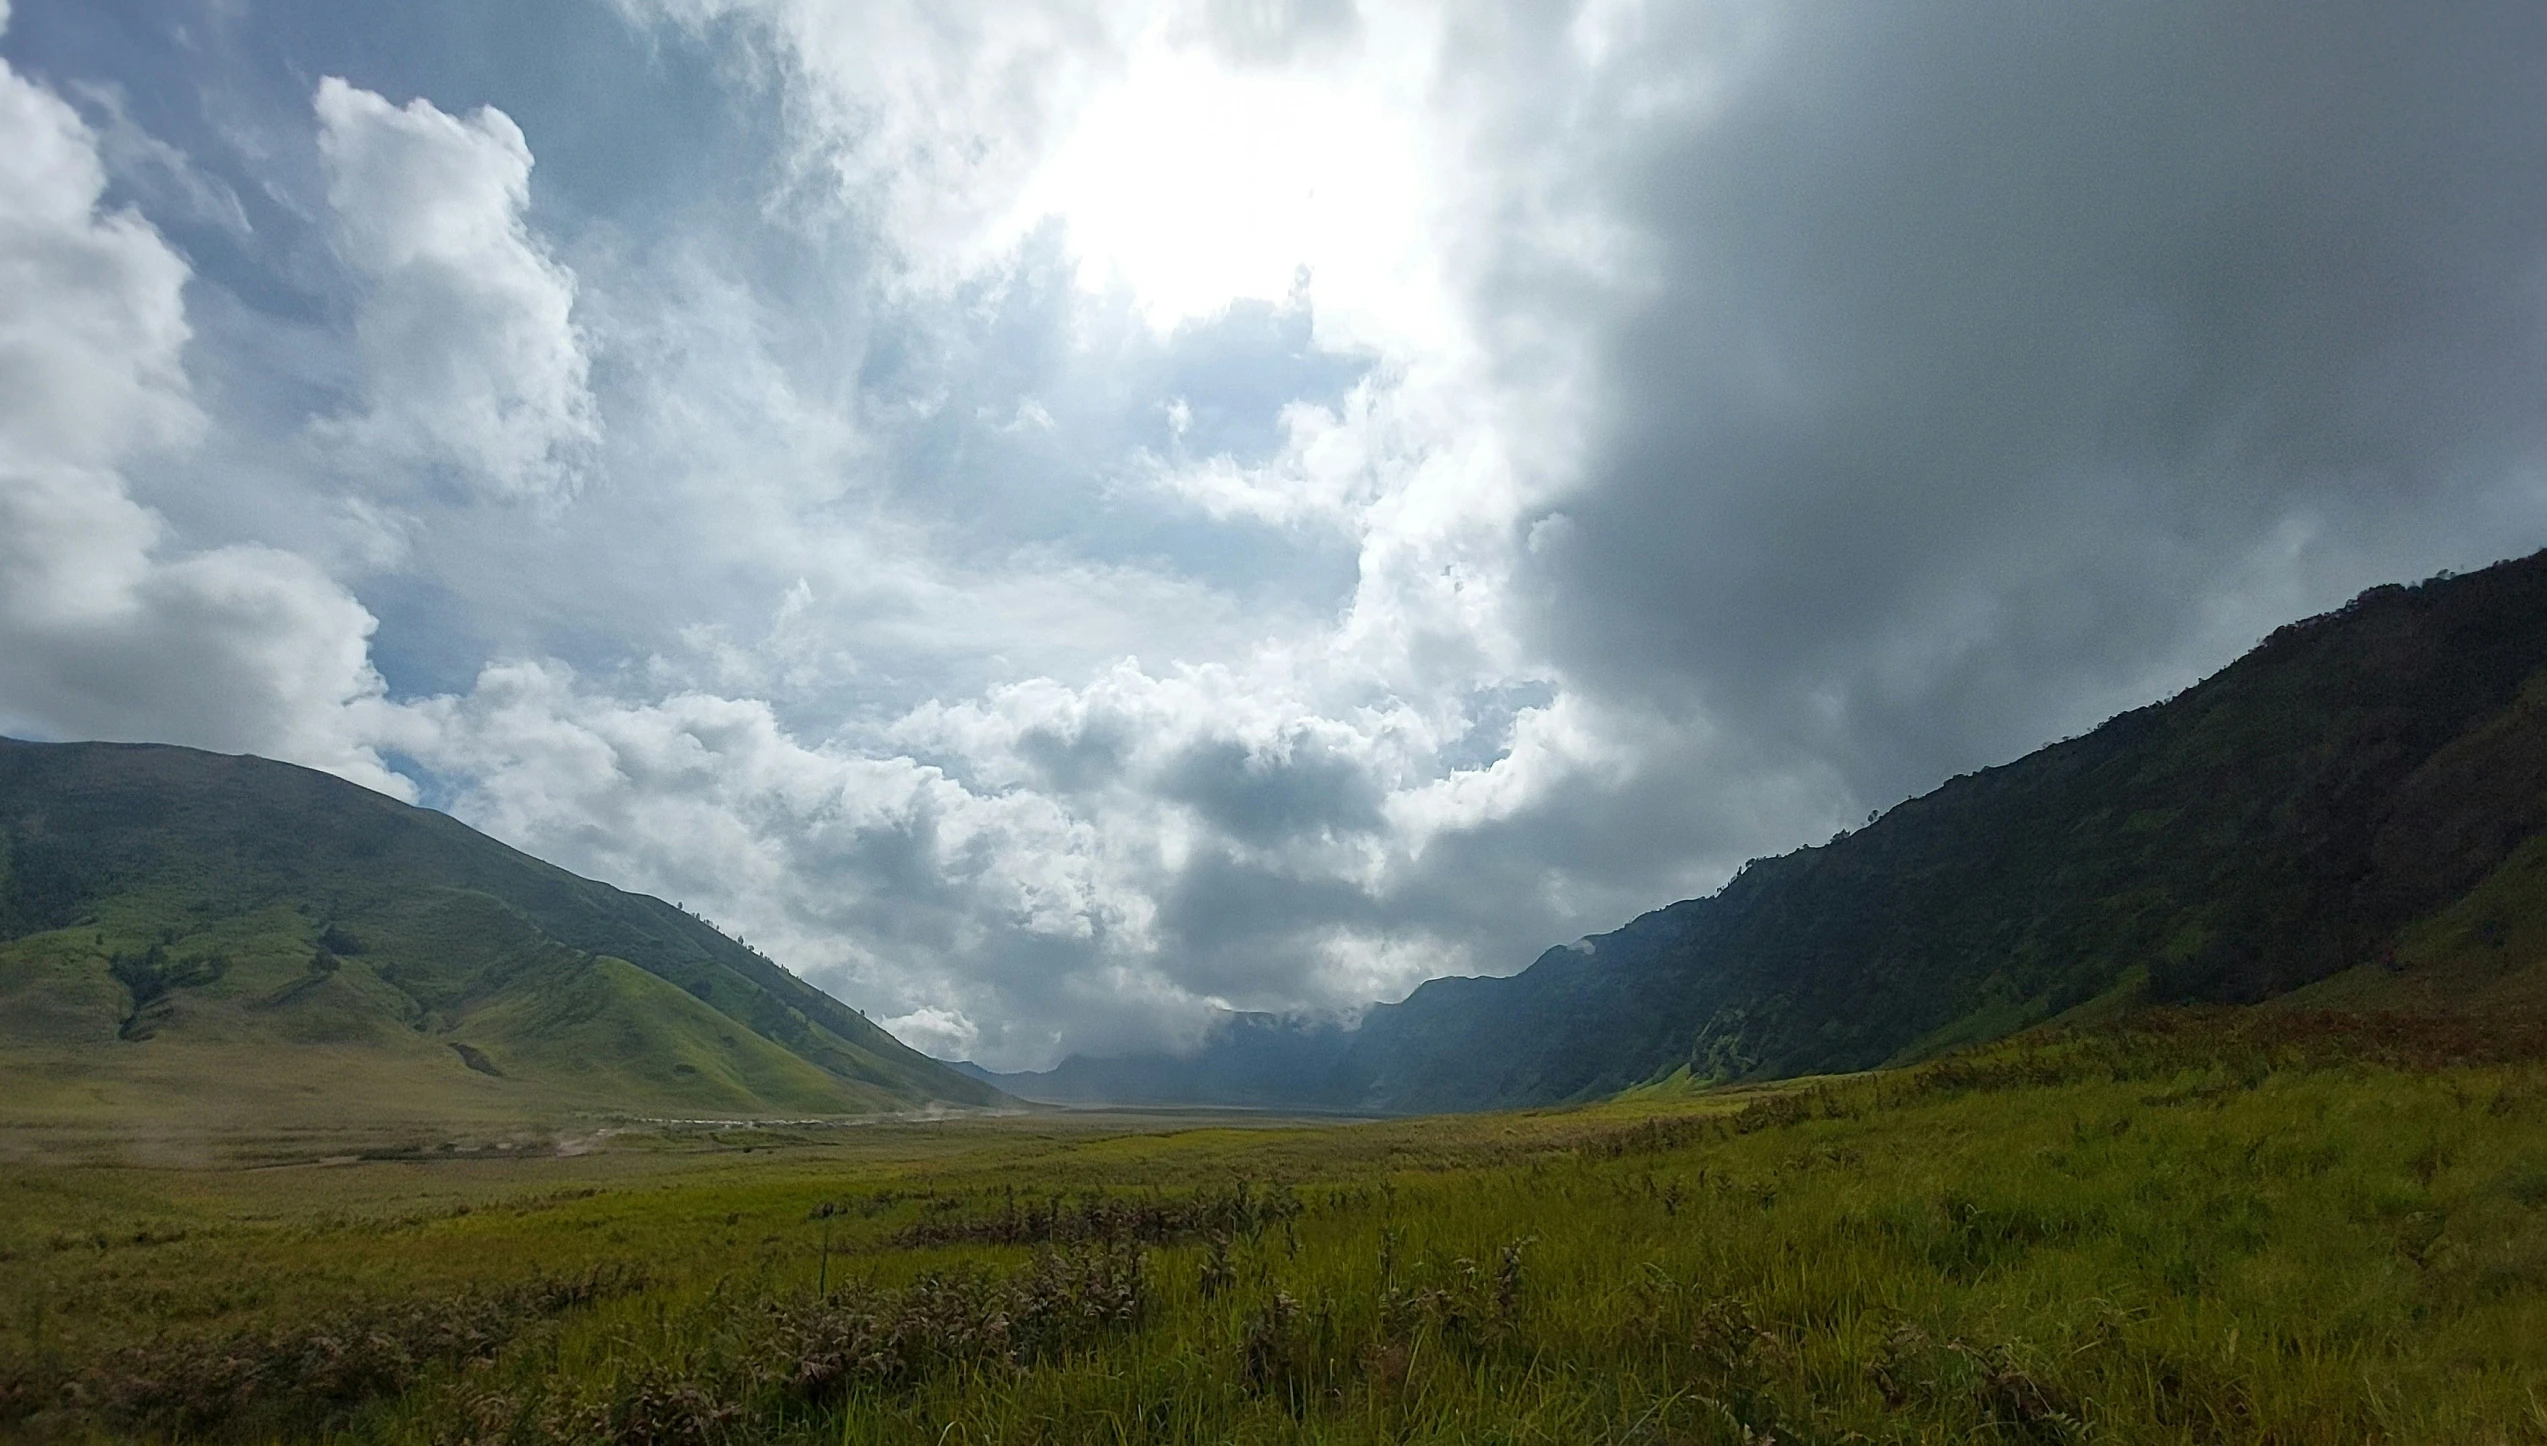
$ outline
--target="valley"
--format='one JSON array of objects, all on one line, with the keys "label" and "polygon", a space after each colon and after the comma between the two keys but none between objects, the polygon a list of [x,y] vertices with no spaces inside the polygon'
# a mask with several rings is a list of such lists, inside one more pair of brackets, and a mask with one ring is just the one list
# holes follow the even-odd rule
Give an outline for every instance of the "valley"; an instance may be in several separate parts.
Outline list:
[{"label": "valley", "polygon": [[0,0],[0,1446],[2547,1446],[2547,5],[1444,3],[1348,0]]},{"label": "valley", "polygon": [[2547,1041],[2534,1029],[2196,1009],[2045,1032],[1909,1070],[1717,1091],[1668,1086],[1581,1108],[1355,1123],[1091,1113],[626,1131],[582,1155],[524,1138],[514,1152],[235,1168],[63,1164],[0,1181],[0,1430],[30,1439],[316,1436],[361,1442],[1368,1442],[2535,1441],[2547,1344]]},{"label": "valley", "polygon": [[2168,701],[1936,791],[1500,979],[1439,979],[1350,1021],[1231,1014],[1194,1054],[1071,1059],[1030,1075],[934,1061],[681,907],[557,870],[440,816],[286,764],[164,747],[0,742],[0,1431],[13,1439],[745,1446],[766,1442],[2182,1442],[2547,1442],[2547,600],[2547,556],[2362,596]]}]

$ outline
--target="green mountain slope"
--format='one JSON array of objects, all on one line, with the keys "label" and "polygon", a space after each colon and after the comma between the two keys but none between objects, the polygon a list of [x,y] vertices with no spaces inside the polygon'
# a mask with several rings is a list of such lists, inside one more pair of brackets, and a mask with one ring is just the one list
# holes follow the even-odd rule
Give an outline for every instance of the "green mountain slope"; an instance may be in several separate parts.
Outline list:
[{"label": "green mountain slope", "polygon": [[847,1007],[673,906],[572,875],[499,844],[446,817],[292,765],[162,746],[0,743],[0,1110],[20,1119],[80,1119],[138,1113],[238,1123],[361,1113],[411,1118],[504,1117],[558,1109],[711,1115],[860,1113],[938,1102],[992,1104],[998,1092],[912,1051]]},{"label": "green mountain slope", "polygon": [[1518,976],[1433,980],[1401,1003],[1372,1008],[1342,1042],[1328,1024],[1234,1021],[1193,1057],[1069,1061],[1048,1075],[992,1077],[1022,1095],[1143,1102],[1244,1097],[1252,1103],[1413,1112],[1521,1105],[1608,1094],[1660,1077],[1767,1078],[1867,1068],[2009,1033],[2102,997],[2420,1011],[2547,1007],[2547,552],[2470,575],[2374,589],[2337,612],[2283,628],[2242,659],[2180,695],[2008,764],[1956,779],[1827,844],[1752,863],[1713,897],[1676,903],[1593,940],[1551,950]]},{"label": "green mountain slope", "polygon": [[1752,864],[1715,896],[1673,905],[1505,980],[1439,980],[1365,1021],[1351,1058],[1321,1092],[1401,1108],[1458,1108],[1606,1093],[1682,1068],[1699,1077],[1768,1077],[1856,1069],[2007,1033],[2122,987],[2161,1001],[2257,1002],[2366,967],[2388,983],[2351,995],[2363,1007],[2397,1007],[2423,993],[2464,994],[2477,967],[2512,975],[2538,960],[2542,882],[2534,839],[2547,818],[2547,552],[2473,574],[2372,590],[2337,612],[2283,628],[2235,664],[2176,697],[2004,766],[1960,778],[1831,843]]}]

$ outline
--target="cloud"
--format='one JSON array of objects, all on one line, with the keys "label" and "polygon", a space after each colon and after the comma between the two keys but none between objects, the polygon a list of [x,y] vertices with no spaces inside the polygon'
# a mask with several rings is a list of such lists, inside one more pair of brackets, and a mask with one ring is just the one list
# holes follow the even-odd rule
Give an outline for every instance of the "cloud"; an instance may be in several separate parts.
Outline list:
[{"label": "cloud", "polygon": [[59,97],[8,70],[0,72],[0,120],[11,143],[0,153],[9,282],[0,299],[9,309],[0,396],[8,407],[6,442],[15,457],[72,466],[107,466],[138,450],[190,441],[202,423],[189,394],[178,354],[189,335],[181,294],[188,267],[140,216],[97,212],[106,181],[93,133]]},{"label": "cloud", "polygon": [[1637,94],[1684,70],[1721,76],[1701,105],[1604,119],[1606,153],[1575,200],[1636,239],[1639,273],[1587,312],[1571,278],[1516,269],[1499,303],[1524,316],[1580,315],[1603,420],[1532,564],[1536,644],[1597,695],[1688,711],[1834,766],[1876,804],[2182,685],[2283,620],[2377,580],[2484,562],[2547,540],[2538,460],[2547,449],[2547,180],[2510,160],[2547,142],[2532,69],[2547,52],[2547,18],[2517,7],[2472,8],[2424,25],[2372,8],[2252,4],[2205,8],[1779,10],[1728,36],[1678,12],[1645,11],[1640,42],[1579,66],[1554,93]]},{"label": "cloud", "polygon": [[810,746],[788,734],[764,702],[685,692],[654,702],[632,703],[586,687],[569,669],[550,663],[491,667],[468,693],[410,705],[388,720],[385,736],[428,768],[460,782],[453,809],[489,831],[578,869],[702,907],[710,918],[813,977],[895,1014],[931,1009],[994,1011],[1008,1027],[1147,956],[1150,903],[1129,879],[1139,841],[1105,837],[1051,799],[1023,790],[977,790],[910,756]]},{"label": "cloud", "polygon": [[572,495],[600,429],[585,341],[572,316],[576,282],[525,223],[533,156],[518,125],[492,106],[455,118],[420,98],[403,107],[330,76],[318,86],[314,101],[339,252],[361,287],[354,329],[366,370],[363,411],[326,429],[341,444],[403,465],[420,467],[498,498],[555,504]]},{"label": "cloud", "polygon": [[[1163,459],[1153,462],[1153,485],[1166,494],[1195,503],[1215,520],[1247,519],[1282,527],[1321,523],[1356,537],[1368,525],[1370,509],[1386,486],[1389,457],[1373,457],[1374,447],[1387,447],[1389,439],[1370,423],[1376,388],[1366,383],[1347,398],[1344,417],[1326,407],[1295,401],[1280,409],[1283,442],[1277,454],[1254,466],[1241,465],[1230,452],[1216,452],[1172,464]],[[1190,428],[1190,413],[1181,397],[1172,416],[1179,443]]]},{"label": "cloud", "polygon": [[903,1041],[937,1058],[949,1060],[969,1059],[978,1042],[979,1031],[972,1021],[958,1012],[936,1007],[923,1007],[907,1014],[877,1021]]},{"label": "cloud", "polygon": [[137,196],[145,207],[164,218],[225,233],[234,243],[251,240],[253,229],[239,196],[225,181],[200,169],[187,154],[145,129],[133,119],[128,95],[118,86],[80,86],[78,93],[104,121],[96,135],[96,150],[111,179]]},{"label": "cloud", "polygon": [[205,427],[184,372],[186,264],[138,214],[99,210],[107,179],[97,138],[62,99],[0,63],[0,657],[0,724],[52,736],[166,740],[292,758],[395,791],[404,787],[361,740],[357,714],[381,692],[366,655],[371,615],[311,564],[268,547],[236,546],[168,556],[164,523],[130,496],[120,469],[133,461],[191,445]]},{"label": "cloud", "polygon": [[1209,0],[1202,8],[1201,27],[1215,50],[1225,59],[1236,64],[1278,64],[1291,61],[1305,50],[1342,43],[1358,29],[1361,21],[1354,0]]},{"label": "cloud", "polygon": [[[48,727],[414,760],[428,797],[568,867],[683,900],[930,1045],[1008,1066],[1193,1036],[1213,1007],[1344,1009],[1445,971],[1504,970],[1929,786],[2163,693],[2354,588],[2547,543],[2539,20],[2508,6],[2403,22],[2370,6],[1980,11],[1755,5],[1359,6],[1312,1],[818,6],[807,0],[628,0],[524,11],[539,36],[499,68],[451,37],[347,46],[249,16],[255,74],[188,53],[151,62],[291,121],[256,145],[184,135],[136,60],[120,190],[178,236],[236,237],[185,155],[214,155],[257,226],[199,275],[88,182],[17,185],[8,204],[55,207],[20,255],[88,257],[8,293],[29,390],[0,398],[19,471],[7,636],[49,639],[0,703]],[[361,602],[310,563],[354,517],[385,543],[345,564]],[[698,187],[634,180],[670,133]],[[285,153],[316,105],[316,167]]]},{"label": "cloud", "polygon": [[1013,202],[1081,109],[1119,71],[1125,42],[1146,23],[1137,8],[1078,0],[1053,5],[977,0],[949,4],[886,0],[850,11],[805,0],[619,0],[636,23],[668,22],[703,34],[726,26],[749,31],[766,57],[787,74],[795,123],[786,139],[791,166],[818,212],[845,200],[882,238],[897,278],[930,290],[959,282],[1018,238]]},{"label": "cloud", "polygon": [[1461,188],[1461,115],[1430,105],[1445,26],[1432,6],[1393,6],[1362,14],[1350,0],[1267,0],[879,3],[847,8],[807,0],[619,0],[634,21],[747,36],[788,88],[793,181],[772,208],[812,226],[846,213],[877,244],[894,289],[926,298],[962,289],[1051,227],[1064,238],[1080,282],[1092,291],[1119,290],[1155,329],[1215,317],[1236,300],[1280,302],[1309,274],[1321,289],[1321,340],[1334,349],[1448,342],[1459,325],[1438,242],[1446,191]]}]

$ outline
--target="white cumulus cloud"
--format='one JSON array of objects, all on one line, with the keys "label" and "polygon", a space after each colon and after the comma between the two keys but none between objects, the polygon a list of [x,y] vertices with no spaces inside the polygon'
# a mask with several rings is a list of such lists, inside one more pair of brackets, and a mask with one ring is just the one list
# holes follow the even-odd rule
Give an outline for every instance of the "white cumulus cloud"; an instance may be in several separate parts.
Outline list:
[{"label": "white cumulus cloud", "polygon": [[503,498],[553,503],[572,495],[600,429],[586,343],[572,316],[577,281],[531,230],[524,218],[534,157],[518,125],[491,106],[457,118],[418,98],[402,108],[333,76],[322,81],[314,99],[340,253],[362,288],[354,330],[366,371],[363,411],[328,428],[333,436],[394,463],[440,470],[470,489]]},{"label": "white cumulus cloud", "polygon": [[314,565],[262,545],[172,554],[162,519],[131,496],[121,468],[139,458],[190,446],[205,428],[183,370],[188,266],[138,214],[100,209],[107,182],[97,137],[59,96],[0,64],[0,726],[57,736],[170,741],[291,758],[392,790],[403,788],[359,737],[359,716],[382,692],[367,655],[372,616]]}]

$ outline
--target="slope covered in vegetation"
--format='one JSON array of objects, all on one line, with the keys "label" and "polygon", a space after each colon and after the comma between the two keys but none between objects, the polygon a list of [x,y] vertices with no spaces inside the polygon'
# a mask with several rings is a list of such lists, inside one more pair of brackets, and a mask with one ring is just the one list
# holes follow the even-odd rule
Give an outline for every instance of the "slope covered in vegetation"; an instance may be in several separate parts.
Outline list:
[{"label": "slope covered in vegetation", "polygon": [[2172,699],[2010,764],[1955,780],[1839,840],[1752,865],[1714,897],[1671,906],[1579,951],[1555,951],[1513,982],[1436,984],[1366,1026],[1355,1086],[1401,1105],[1545,1098],[1620,1088],[1678,1065],[1720,1079],[1859,1069],[1956,1039],[1990,1038],[2082,1003],[2142,975],[2155,1001],[2254,1002],[2362,965],[2411,964],[2399,950],[2415,926],[2480,889],[2547,820],[2547,554],[2466,576],[2371,591],[2338,612],[2282,629],[2237,663]]},{"label": "slope covered in vegetation", "polygon": [[[2476,996],[2547,1002],[2547,993],[2487,982],[2547,960],[2547,928],[2538,918],[2547,778],[2547,553],[2462,576],[2374,589],[2336,612],[2283,628],[2233,665],[2179,695],[2008,764],[1956,779],[1827,844],[1752,863],[1714,896],[1674,904],[1592,940],[1550,950],[1516,977],[1433,980],[1401,1003],[1374,1008],[1344,1042],[1330,1025],[1238,1021],[1191,1060],[1072,1061],[1047,1079],[997,1077],[1026,1093],[1064,1083],[1076,1099],[1234,1099],[1389,1111],[1469,1109],[1595,1097],[1668,1075],[1747,1080],[1862,1069],[2008,1033],[2118,990],[2158,1002],[2254,1002],[2345,974],[2353,983],[2324,1002],[2338,1007],[2455,1008]],[[1287,1073],[1268,1061],[1287,1046]]]},{"label": "slope covered in vegetation", "polygon": [[144,1116],[252,1126],[355,1115],[453,1118],[573,1109],[734,1114],[859,1112],[939,1101],[989,1103],[997,1092],[931,1061],[762,956],[669,904],[577,877],[501,845],[452,820],[301,767],[173,747],[0,742],[0,1080],[11,1116],[70,1122]]}]

